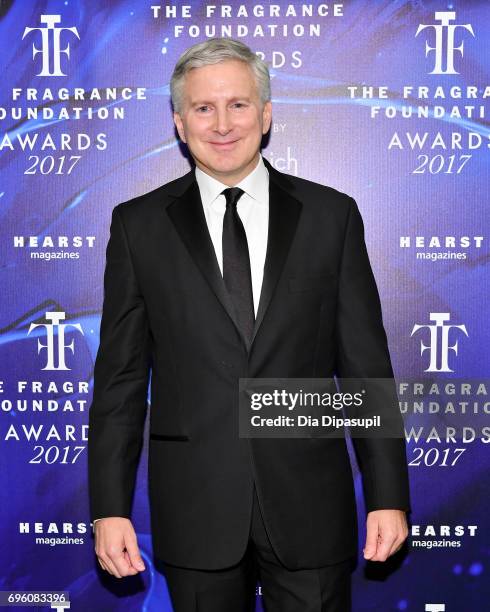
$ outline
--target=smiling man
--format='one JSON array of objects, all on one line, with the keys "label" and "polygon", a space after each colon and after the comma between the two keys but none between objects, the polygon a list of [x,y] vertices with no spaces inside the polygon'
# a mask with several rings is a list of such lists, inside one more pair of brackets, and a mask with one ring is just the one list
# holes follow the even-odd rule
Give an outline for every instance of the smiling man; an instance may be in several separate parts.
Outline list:
[{"label": "smiling man", "polygon": [[262,100],[249,65],[240,60],[230,60],[216,64],[207,65],[189,71],[183,82],[175,81],[174,89],[177,100],[175,108],[174,119],[181,140],[186,143],[198,168],[208,175],[229,186],[235,185],[253,171],[259,161],[262,136],[269,131],[271,120],[271,102]]},{"label": "smiling man", "polygon": [[[185,142],[196,165],[186,175],[114,208],[104,278],[104,301],[90,413],[88,450],[91,515],[94,525],[96,554],[102,568],[119,578],[145,570],[130,517],[136,471],[143,438],[149,376],[152,370],[148,471],[153,553],[162,566],[175,612],[246,612],[254,609],[256,580],[261,582],[265,612],[349,612],[351,604],[350,576],[357,554],[357,521],[352,471],[344,438],[240,439],[238,427],[238,386],[240,378],[393,377],[377,289],[364,243],[362,219],[354,199],[332,188],[278,172],[261,154],[262,137],[270,130],[272,112],[269,72],[264,62],[242,43],[229,39],[212,39],[189,48],[178,60],[170,83],[175,123],[181,141]],[[362,474],[367,514],[364,558],[382,562],[399,550],[407,535],[406,513],[409,509],[408,479],[404,439],[353,439]],[[384,411],[399,416],[397,404],[388,396]]]}]

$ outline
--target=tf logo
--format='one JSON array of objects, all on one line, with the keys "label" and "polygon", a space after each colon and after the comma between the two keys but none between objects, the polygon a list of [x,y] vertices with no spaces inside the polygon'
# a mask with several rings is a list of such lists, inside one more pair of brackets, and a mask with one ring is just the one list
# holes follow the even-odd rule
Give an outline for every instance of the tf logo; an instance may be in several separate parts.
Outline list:
[{"label": "tf logo", "polygon": [[61,15],[41,15],[40,18],[41,27],[26,27],[22,36],[22,40],[29,34],[33,32],[40,32],[41,36],[41,47],[37,48],[33,42],[32,46],[33,52],[33,60],[39,53],[42,61],[41,72],[36,76],[67,76],[61,69],[61,57],[63,53],[69,60],[70,56],[70,47],[68,42],[65,48],[61,48],[61,37],[63,32],[68,32],[80,39],[76,26],[70,27],[60,27],[61,19]]},{"label": "tf logo", "polygon": [[426,40],[425,56],[428,56],[430,52],[434,52],[435,61],[434,68],[430,74],[459,74],[454,67],[454,60],[455,52],[458,51],[463,58],[463,42],[458,46],[456,46],[455,39],[455,33],[458,28],[462,28],[474,36],[474,32],[471,24],[461,24],[449,23],[456,19],[456,13],[452,11],[435,11],[435,20],[441,22],[434,24],[419,24],[415,36],[416,38],[421,31],[427,28],[433,28],[435,32],[435,46],[431,47]]},{"label": "tf logo", "polygon": [[[83,329],[79,323],[65,323],[61,322],[65,319],[65,312],[46,312],[45,317],[48,323],[31,323],[28,332],[28,336],[35,328],[44,328],[45,332],[46,344],[42,344],[41,340],[38,337],[38,354],[42,350],[46,350],[47,361],[46,366],[41,369],[50,371],[59,370],[67,370],[71,369],[66,365],[65,356],[67,348],[74,354],[74,340],[72,339],[71,343],[65,345],[65,333],[67,328],[71,327],[77,330],[83,335]],[[39,329],[38,334],[43,333]]]}]

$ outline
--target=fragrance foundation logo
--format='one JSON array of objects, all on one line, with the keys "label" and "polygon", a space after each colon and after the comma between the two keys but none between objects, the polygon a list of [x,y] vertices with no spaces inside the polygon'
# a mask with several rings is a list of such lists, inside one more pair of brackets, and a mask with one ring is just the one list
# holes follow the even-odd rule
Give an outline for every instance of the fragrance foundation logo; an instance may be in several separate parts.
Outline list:
[{"label": "fragrance foundation logo", "polygon": [[412,174],[461,174],[477,151],[487,152],[490,147],[490,137],[486,124],[488,120],[487,100],[490,96],[489,84],[462,85],[454,77],[460,74],[469,50],[463,40],[475,41],[477,35],[471,23],[458,23],[456,11],[437,11],[434,15],[434,23],[419,23],[413,35],[414,53],[421,53],[419,42],[425,37],[424,55],[427,63],[427,74],[439,77],[438,82],[431,78],[428,85],[402,85],[352,86],[347,87],[351,99],[364,100],[369,109],[371,120],[387,120],[393,123],[414,123],[421,128],[394,130],[386,144],[387,149],[394,153],[408,151],[416,153],[416,160],[411,169]]},{"label": "fragrance foundation logo", "polygon": [[65,318],[65,312],[46,312],[46,319],[51,322],[45,323],[31,323],[28,334],[35,329],[41,327],[46,330],[46,344],[43,345],[40,339],[38,339],[38,353],[45,349],[46,350],[47,362],[43,370],[68,370],[70,369],[66,364],[65,357],[65,353],[68,348],[74,355],[74,340],[72,339],[71,343],[65,345],[65,331],[68,326],[77,329],[83,336],[83,331],[80,324],[61,323]]},{"label": "fragrance foundation logo", "polygon": [[403,417],[406,439],[411,456],[409,463],[410,467],[439,468],[449,469],[464,461],[467,448],[474,443],[486,446],[490,443],[490,434],[489,417],[490,413],[489,380],[449,378],[418,378],[413,380],[398,381],[398,394],[400,411]]},{"label": "fragrance foundation logo", "polygon": [[77,38],[80,38],[77,28],[75,26],[69,27],[60,27],[61,19],[61,15],[41,15],[40,20],[41,24],[46,24],[42,27],[26,27],[22,39],[23,39],[30,33],[35,31],[40,32],[42,45],[40,49],[36,48],[33,43],[33,58],[40,54],[42,61],[42,69],[36,76],[67,76],[62,72],[61,65],[61,58],[64,53],[68,59],[70,56],[70,48],[68,43],[64,49],[61,48],[61,34],[65,31],[69,32]]},{"label": "fragrance foundation logo", "polygon": [[75,464],[85,450],[88,432],[87,418],[89,391],[89,380],[71,380],[67,373],[74,369],[74,357],[81,347],[79,342],[85,335],[82,325],[77,322],[66,322],[66,312],[52,311],[45,313],[45,321],[32,323],[25,332],[28,348],[32,347],[31,360],[22,360],[26,367],[33,365],[38,374],[18,375],[15,381],[0,381],[0,439],[3,444],[19,443],[29,450],[25,454],[26,460],[33,464]]},{"label": "fragrance foundation logo", "polygon": [[[328,22],[344,16],[344,7],[342,3],[329,4],[323,3],[300,4],[232,3],[223,4],[213,3],[196,6],[189,4],[152,3],[150,8],[153,19],[164,20],[174,38],[186,38],[189,45],[205,38],[223,37],[255,39],[262,41],[268,36],[275,39],[300,38],[315,39],[325,35],[324,25]],[[289,52],[289,59],[285,52],[276,50],[270,58],[272,68],[282,67],[290,61],[297,68],[302,56],[300,51]]]},{"label": "fragrance foundation logo", "polygon": [[[86,153],[92,150],[99,152],[105,151],[109,146],[109,135],[101,127],[108,121],[125,121],[130,100],[146,100],[146,88],[111,86],[87,90],[74,84],[69,87],[63,85],[62,79],[71,76],[86,55],[83,37],[76,25],[63,23],[62,15],[39,15],[37,25],[26,24],[19,42],[20,50],[27,44],[32,58],[32,76],[46,80],[41,87],[37,86],[22,88],[12,87],[10,104],[0,108],[0,128],[3,134],[0,140],[0,153],[27,153],[24,174],[59,175],[71,174]],[[79,121],[85,126],[91,121],[94,129],[87,132],[76,128]],[[54,76],[56,87],[50,86]]]},{"label": "fragrance foundation logo", "polygon": [[423,329],[429,330],[429,337],[430,341],[427,346],[421,340],[420,347],[420,352],[422,356],[426,351],[430,357],[428,366],[424,372],[453,372],[454,370],[449,367],[449,352],[452,351],[456,356],[458,353],[458,342],[456,341],[451,346],[449,343],[449,333],[456,334],[450,330],[457,330],[467,336],[468,334],[464,324],[459,325],[449,324],[450,317],[450,313],[430,313],[429,317],[433,324],[415,324],[412,329],[411,336]]},{"label": "fragrance foundation logo", "polygon": [[411,455],[409,465],[413,467],[439,467],[447,469],[462,461],[469,445],[475,443],[487,446],[490,442],[490,400],[489,395],[490,379],[458,378],[454,376],[460,369],[458,361],[471,335],[465,323],[457,320],[448,312],[429,312],[427,322],[415,323],[409,333],[414,342],[418,344],[420,359],[420,371],[428,375],[397,381],[397,390],[400,410],[404,421],[405,436]]},{"label": "fragrance foundation logo", "polygon": [[454,62],[455,52],[459,52],[463,57],[463,42],[458,46],[455,45],[455,34],[457,29],[461,28],[466,30],[474,37],[474,32],[471,24],[458,24],[450,23],[456,19],[456,12],[442,11],[444,12],[435,12],[435,20],[441,22],[438,24],[419,24],[415,37],[424,30],[433,28],[435,35],[435,46],[432,48],[426,40],[426,56],[433,52],[435,57],[435,64],[433,69],[430,74],[460,74],[454,67]]}]

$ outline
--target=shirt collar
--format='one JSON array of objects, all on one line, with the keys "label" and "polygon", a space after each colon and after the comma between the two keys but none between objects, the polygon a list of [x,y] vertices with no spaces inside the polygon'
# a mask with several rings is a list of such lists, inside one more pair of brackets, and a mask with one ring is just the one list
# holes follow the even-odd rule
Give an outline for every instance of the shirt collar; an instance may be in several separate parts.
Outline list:
[{"label": "shirt collar", "polygon": [[[262,155],[259,155],[259,161],[254,169],[236,185],[242,189],[249,196],[260,203],[266,203],[268,196],[268,171],[263,160]],[[199,188],[202,201],[205,206],[210,206],[227,186],[205,172],[196,166],[195,171],[195,175]]]}]

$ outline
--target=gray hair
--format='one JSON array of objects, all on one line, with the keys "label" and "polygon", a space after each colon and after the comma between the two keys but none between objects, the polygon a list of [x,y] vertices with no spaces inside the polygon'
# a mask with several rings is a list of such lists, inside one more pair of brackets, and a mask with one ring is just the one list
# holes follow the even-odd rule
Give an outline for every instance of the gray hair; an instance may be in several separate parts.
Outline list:
[{"label": "gray hair", "polygon": [[251,69],[255,77],[260,99],[263,104],[271,99],[270,76],[267,64],[246,45],[239,41],[229,38],[213,38],[204,42],[198,43],[187,49],[179,58],[174,69],[170,82],[170,89],[172,104],[175,112],[181,113],[183,104],[183,88],[185,76],[192,69],[229,60],[238,60],[247,64]]}]

